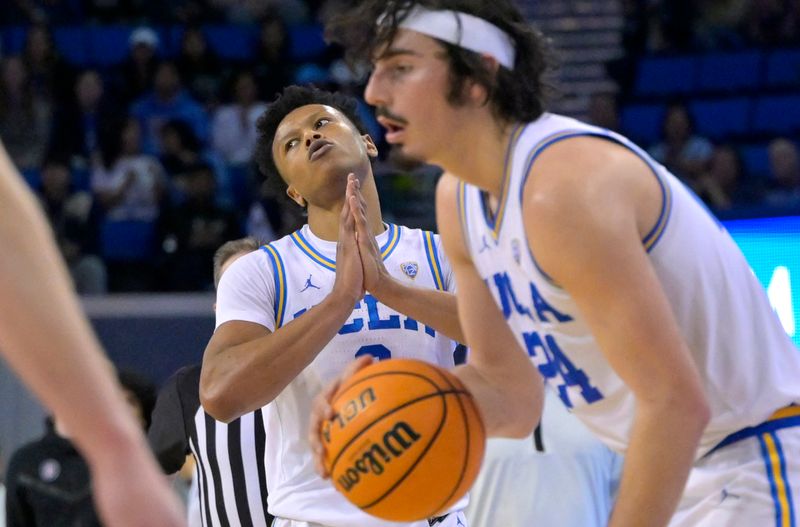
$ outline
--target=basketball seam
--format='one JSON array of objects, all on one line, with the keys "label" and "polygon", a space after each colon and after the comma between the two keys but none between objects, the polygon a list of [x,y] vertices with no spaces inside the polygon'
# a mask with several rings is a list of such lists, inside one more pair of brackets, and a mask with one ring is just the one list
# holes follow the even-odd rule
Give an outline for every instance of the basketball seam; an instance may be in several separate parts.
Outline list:
[{"label": "basketball seam", "polygon": [[381,415],[377,416],[371,421],[363,426],[365,427],[355,435],[344,445],[339,449],[339,453],[331,464],[330,473],[332,474],[345,450],[350,446],[373,425],[377,422],[394,413],[406,407],[433,397],[445,395],[452,393],[464,393],[466,392],[441,391],[437,391],[406,402]]},{"label": "basketball seam", "polygon": [[397,481],[378,498],[372,502],[361,506],[362,509],[366,510],[375,506],[392,493],[398,486],[404,482],[422,460],[433,445],[438,437],[445,424],[447,415],[447,403],[444,397],[449,393],[454,392],[438,392],[442,398],[444,413],[436,431],[433,436],[424,449],[413,463]]},{"label": "basketball seam", "polygon": [[[430,513],[429,515],[435,514],[440,511],[444,506],[452,497],[463,481],[470,452],[471,436],[470,429],[468,425],[468,417],[465,410],[463,402],[460,397],[456,397],[462,416],[466,440],[464,456],[460,473],[455,486],[452,489],[450,493],[440,506]],[[440,374],[443,380],[454,389],[458,388],[445,376]],[[471,397],[471,393],[467,392],[465,393]]]}]

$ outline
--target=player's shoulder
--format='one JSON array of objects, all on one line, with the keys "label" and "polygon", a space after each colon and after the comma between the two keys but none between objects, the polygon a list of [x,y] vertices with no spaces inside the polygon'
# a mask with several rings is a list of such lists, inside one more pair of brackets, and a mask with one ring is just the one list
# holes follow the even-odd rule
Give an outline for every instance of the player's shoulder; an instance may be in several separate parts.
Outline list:
[{"label": "player's shoulder", "polygon": [[269,280],[273,274],[273,268],[271,251],[267,250],[267,245],[263,245],[257,249],[240,257],[234,261],[221,277],[219,285],[219,291],[225,290],[233,284],[245,284],[250,285]]}]

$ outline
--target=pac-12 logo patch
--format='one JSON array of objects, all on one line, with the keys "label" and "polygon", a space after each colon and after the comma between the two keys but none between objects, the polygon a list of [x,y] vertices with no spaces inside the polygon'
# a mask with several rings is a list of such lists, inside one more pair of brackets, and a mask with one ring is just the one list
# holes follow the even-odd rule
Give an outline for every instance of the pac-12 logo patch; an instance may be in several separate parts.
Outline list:
[{"label": "pac-12 logo patch", "polygon": [[412,279],[415,279],[418,273],[418,264],[415,262],[405,262],[400,264],[401,269],[403,273]]}]

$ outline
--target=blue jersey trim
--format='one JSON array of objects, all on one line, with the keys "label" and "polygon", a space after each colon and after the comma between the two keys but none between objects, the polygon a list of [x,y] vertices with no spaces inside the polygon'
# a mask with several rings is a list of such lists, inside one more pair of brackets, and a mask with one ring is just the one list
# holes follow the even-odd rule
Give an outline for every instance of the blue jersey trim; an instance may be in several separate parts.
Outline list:
[{"label": "blue jersey trim", "polygon": [[787,465],[782,446],[780,441],[776,433],[772,431],[771,435],[774,441],[778,456],[780,465],[780,474],[785,488],[783,489],[788,507],[789,527],[796,527],[793,494],[787,472]]},{"label": "blue jersey trim", "polygon": [[275,287],[275,297],[274,301],[275,319],[275,329],[279,328],[283,325],[285,312],[287,301],[287,295],[285,266],[279,253],[272,245],[265,245],[261,247],[268,256],[273,269],[273,275]]},{"label": "blue jersey trim", "polygon": [[433,233],[428,231],[423,231],[423,237],[427,259],[432,273],[437,290],[444,291],[445,287],[442,270],[438,257]]},{"label": "blue jersey trim", "polygon": [[[301,251],[313,261],[326,269],[332,271],[336,271],[336,262],[324,255],[319,251],[305,238],[300,229],[291,234],[290,238]],[[393,224],[388,224],[388,232],[387,240],[380,249],[382,258],[385,261],[391,254],[397,246],[399,242],[401,229]]]},{"label": "blue jersey trim", "polygon": [[[501,185],[501,193],[498,200],[498,208],[496,214],[492,215],[490,210],[487,207],[486,200],[480,200],[484,219],[491,232],[494,239],[497,240],[502,223],[504,218],[508,196],[508,191],[511,179],[511,171],[513,163],[513,152],[519,138],[526,127],[519,123],[512,132],[507,147],[504,160],[503,177]],[[480,191],[482,197],[484,192]]]},{"label": "blue jersey trim", "polygon": [[[531,149],[528,157],[520,186],[520,203],[523,203],[525,184],[535,161],[542,152],[551,145],[566,139],[583,136],[597,137],[612,141],[628,149],[645,162],[655,176],[661,190],[662,196],[661,211],[653,229],[641,240],[647,252],[651,251],[660,239],[666,228],[671,213],[672,203],[672,192],[659,175],[657,171],[642,151],[638,150],[634,145],[623,142],[613,136],[597,132],[585,131],[567,131],[556,133],[544,139]],[[531,260],[536,268],[552,285],[559,287],[557,283],[540,267],[530,248],[529,244],[526,243]]]},{"label": "blue jersey trim", "polygon": [[729,435],[704,455],[707,456],[719,449],[738,441],[758,435],[789,427],[800,426],[800,406],[796,405],[791,405],[776,412],[764,422],[754,426],[741,429]]},{"label": "blue jersey trim", "polygon": [[389,234],[386,243],[380,248],[381,256],[384,261],[389,258],[396,248],[398,246],[401,234],[401,229],[397,226],[393,224],[388,224]]}]

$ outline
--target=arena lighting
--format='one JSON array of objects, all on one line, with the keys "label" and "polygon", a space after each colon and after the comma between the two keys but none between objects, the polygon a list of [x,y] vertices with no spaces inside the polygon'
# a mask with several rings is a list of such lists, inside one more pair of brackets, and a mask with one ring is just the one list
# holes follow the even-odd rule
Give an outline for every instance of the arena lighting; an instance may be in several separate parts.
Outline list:
[{"label": "arena lighting", "polygon": [[725,221],[723,223],[743,252],[756,276],[766,289],[770,303],[777,314],[784,328],[797,346],[800,347],[800,274],[800,216],[779,217]]}]

